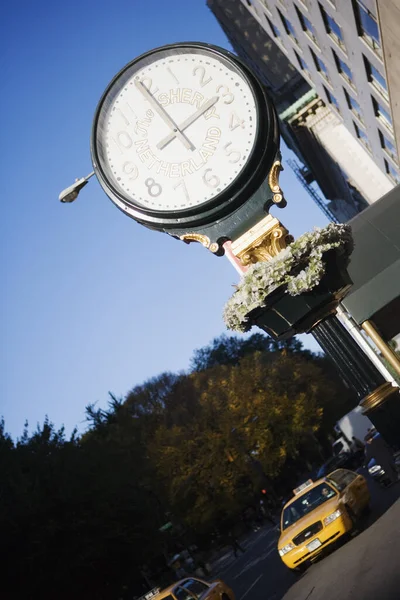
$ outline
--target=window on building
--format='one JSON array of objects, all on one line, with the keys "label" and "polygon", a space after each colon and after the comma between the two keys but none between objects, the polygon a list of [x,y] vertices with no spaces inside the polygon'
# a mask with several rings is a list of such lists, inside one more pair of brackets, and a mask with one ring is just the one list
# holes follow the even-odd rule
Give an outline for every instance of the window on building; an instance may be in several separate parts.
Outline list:
[{"label": "window on building", "polygon": [[310,48],[311,54],[312,54],[315,65],[320,74],[329,82],[330,81],[329,79],[328,70],[325,64],[320,57],[317,56],[314,51]]},{"label": "window on building", "polygon": [[378,129],[381,145],[382,147],[389,156],[397,163],[398,161],[398,157],[397,150],[394,144],[379,130]]},{"label": "window on building", "polygon": [[307,10],[308,10],[307,1],[308,0],[299,0],[300,4]]},{"label": "window on building", "polygon": [[252,0],[246,0],[248,7],[253,10],[257,17],[258,16],[259,18],[258,10],[256,6],[255,5]]},{"label": "window on building", "polygon": [[356,0],[354,1],[358,32],[359,34],[369,46],[371,46],[378,55],[381,55],[381,43],[378,25],[376,19],[360,0]]},{"label": "window on building", "polygon": [[380,121],[387,127],[391,130],[393,130],[393,126],[391,116],[388,110],[387,110],[373,97],[372,96],[372,101],[375,113],[375,114]]},{"label": "window on building", "polygon": [[351,69],[349,67],[346,62],[339,58],[337,54],[333,51],[335,61],[338,71],[346,80],[349,83],[354,87],[353,76]]},{"label": "window on building", "polygon": [[340,109],[339,104],[335,96],[324,86],[324,89],[326,97],[328,101],[328,103],[332,104],[336,109],[339,113],[340,111]]},{"label": "window on building", "polygon": [[278,28],[268,17],[266,14],[265,17],[267,21],[274,36],[274,37],[279,38],[281,37],[281,34]]},{"label": "window on building", "polygon": [[396,184],[400,184],[400,176],[397,170],[385,159],[384,158],[385,168],[387,173]]},{"label": "window on building", "polygon": [[363,121],[363,117],[361,109],[359,104],[344,88],[344,92],[349,109],[357,116],[360,121]]},{"label": "window on building", "polygon": [[309,74],[309,69],[307,64],[303,58],[296,52],[295,52],[299,65],[301,69]]},{"label": "window on building", "polygon": [[295,6],[296,11],[302,28],[308,37],[314,41],[314,43],[318,45],[318,40],[313,26],[309,19]]},{"label": "window on building", "polygon": [[353,123],[357,137],[366,148],[370,151],[370,146],[368,138],[365,132],[354,122]]},{"label": "window on building", "polygon": [[344,41],[342,33],[341,28],[336,22],[325,10],[320,3],[320,10],[324,21],[325,27],[327,32],[342,49],[346,48],[345,47]]},{"label": "window on building", "polygon": [[278,10],[280,17],[286,32],[297,44],[298,42],[296,35],[296,31],[292,24],[287,18],[283,16],[281,12]]},{"label": "window on building", "polygon": [[381,74],[379,70],[375,68],[365,56],[363,56],[366,70],[368,79],[371,84],[380,92],[385,99],[389,100],[387,85],[385,77]]},{"label": "window on building", "polygon": [[261,5],[266,9],[269,14],[273,14],[271,12],[271,9],[267,0],[260,0]]}]

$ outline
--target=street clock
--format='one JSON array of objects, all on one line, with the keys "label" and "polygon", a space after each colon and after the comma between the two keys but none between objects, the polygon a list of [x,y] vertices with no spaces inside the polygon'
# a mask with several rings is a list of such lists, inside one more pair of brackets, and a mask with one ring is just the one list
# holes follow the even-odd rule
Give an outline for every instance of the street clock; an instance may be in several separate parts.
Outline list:
[{"label": "street clock", "polygon": [[223,49],[210,45],[190,42],[165,46],[146,53],[125,66],[110,83],[99,103],[95,114],[91,143],[92,159],[96,175],[107,195],[123,212],[144,225],[187,241],[200,241],[218,255],[224,241],[235,238],[263,217],[273,203],[284,204],[277,180],[279,169],[279,132],[275,111],[261,83],[239,59]]}]

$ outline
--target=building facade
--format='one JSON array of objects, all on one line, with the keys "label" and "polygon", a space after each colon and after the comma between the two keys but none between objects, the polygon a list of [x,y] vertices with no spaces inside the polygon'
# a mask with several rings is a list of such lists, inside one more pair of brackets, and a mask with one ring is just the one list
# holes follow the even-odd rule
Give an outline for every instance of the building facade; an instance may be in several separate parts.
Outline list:
[{"label": "building facade", "polygon": [[[397,105],[391,106],[390,99],[400,83],[400,70],[394,59],[394,74],[387,80],[384,58],[388,39],[395,45],[396,32],[390,25],[390,13],[387,9],[387,4],[399,5],[399,0],[372,0],[265,0],[208,0],[208,4],[220,23],[234,49],[264,81],[272,77],[271,70],[274,70],[275,84],[272,95],[281,120],[283,138],[316,180],[330,204],[331,211],[336,211],[338,220],[349,218],[391,190],[400,180],[395,130],[400,119],[396,112]],[[289,95],[281,102],[280,89],[276,81],[276,72],[284,58],[307,83],[309,88],[300,98],[292,96],[293,102],[289,104]],[[378,22],[380,13],[384,14],[380,29]],[[381,28],[386,37],[382,42]],[[386,6],[384,12],[379,4]]]}]

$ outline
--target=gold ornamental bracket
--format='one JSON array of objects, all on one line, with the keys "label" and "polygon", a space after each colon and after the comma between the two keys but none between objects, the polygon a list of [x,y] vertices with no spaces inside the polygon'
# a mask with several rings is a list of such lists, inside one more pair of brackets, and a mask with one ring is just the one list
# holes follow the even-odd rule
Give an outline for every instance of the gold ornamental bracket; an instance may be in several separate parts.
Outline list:
[{"label": "gold ornamental bracket", "polygon": [[387,401],[395,394],[397,394],[399,403],[400,401],[400,395],[398,386],[394,386],[389,382],[385,382],[365,397],[360,403],[362,410],[363,414],[368,415],[368,413],[380,407]]},{"label": "gold ornamental bracket", "polygon": [[[269,260],[287,246],[287,244],[293,241],[293,237],[289,235],[288,231],[278,220],[268,213],[264,218],[238,238],[232,242],[232,253],[241,261],[242,265],[246,266],[256,262]],[[270,170],[267,178],[257,193],[265,200],[265,196],[269,193],[268,186],[272,194],[272,201],[280,208],[284,208],[287,204],[281,188],[279,184],[279,175],[283,168],[280,160],[275,160]],[[179,236],[180,240],[188,244],[193,242],[197,242],[215,254],[219,254],[222,249],[221,244],[217,242],[212,242],[208,236],[202,233],[193,232],[189,232]]]},{"label": "gold ornamental bracket", "polygon": [[211,243],[210,238],[206,235],[193,232],[194,233],[188,233],[183,235],[178,238],[188,244],[194,242],[201,243],[204,247],[208,249],[213,253],[218,252],[219,248],[219,244],[215,242]]},{"label": "gold ornamental bracket", "polygon": [[237,239],[232,242],[231,248],[232,252],[241,262],[245,266],[262,261],[267,261],[274,257],[282,250],[286,248],[287,244],[293,241],[293,237],[289,233],[287,229],[272,215],[268,214],[267,216]]},{"label": "gold ornamental bracket", "polygon": [[273,164],[269,173],[268,178],[268,184],[270,188],[273,193],[272,200],[276,204],[281,208],[286,207],[286,201],[283,194],[282,190],[279,184],[279,178],[280,172],[284,169],[280,161],[276,160]]}]

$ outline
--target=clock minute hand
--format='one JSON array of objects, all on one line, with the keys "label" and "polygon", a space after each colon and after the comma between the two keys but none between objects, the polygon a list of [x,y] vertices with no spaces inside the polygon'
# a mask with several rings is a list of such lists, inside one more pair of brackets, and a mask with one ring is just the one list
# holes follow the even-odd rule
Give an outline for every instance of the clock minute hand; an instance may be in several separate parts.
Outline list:
[{"label": "clock minute hand", "polygon": [[182,132],[161,105],[157,101],[154,97],[146,87],[140,80],[135,80],[135,85],[137,88],[153,107],[154,109],[168,126],[172,131],[173,137],[177,137],[184,145],[187,149],[194,150],[195,148],[193,144],[190,141]]},{"label": "clock minute hand", "polygon": [[[182,132],[187,128],[195,121],[205,112],[210,108],[217,102],[219,98],[218,96],[214,96],[200,107],[194,114],[189,117],[179,125],[179,130]],[[157,144],[157,148],[161,150],[171,142],[177,135],[174,131],[165,137]]]}]

